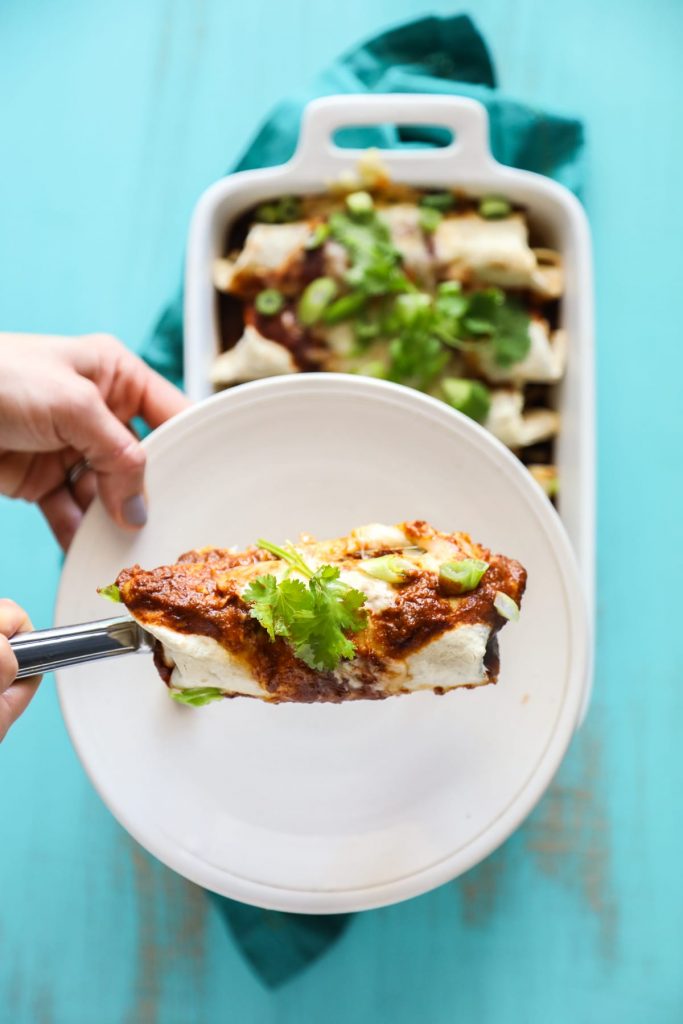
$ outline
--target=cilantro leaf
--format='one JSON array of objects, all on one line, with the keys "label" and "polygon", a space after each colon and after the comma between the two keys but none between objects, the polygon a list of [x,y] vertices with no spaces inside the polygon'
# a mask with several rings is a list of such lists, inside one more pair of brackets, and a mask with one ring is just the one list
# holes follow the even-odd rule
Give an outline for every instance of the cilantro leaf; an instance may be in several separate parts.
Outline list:
[{"label": "cilantro leaf", "polygon": [[297,654],[310,666],[319,670],[333,670],[341,659],[352,659],[355,654],[355,644],[345,636],[345,632],[357,632],[363,629],[367,621],[365,613],[361,611],[366,599],[363,593],[341,582],[339,568],[324,564],[313,576],[309,583],[309,588],[314,600],[315,627],[303,643],[298,644]]},{"label": "cilantro leaf", "polygon": [[528,313],[517,303],[505,295],[500,289],[490,288],[475,292],[471,295],[466,316],[463,320],[463,327],[466,334],[477,337],[489,336],[482,342],[490,346],[494,361],[502,368],[507,368],[524,359],[529,352],[530,344],[529,328],[530,320]]},{"label": "cilantro leaf", "polygon": [[277,636],[289,637],[308,634],[314,615],[312,598],[306,584],[294,579],[284,579],[279,584],[273,575],[265,575],[253,580],[244,593],[244,599],[252,605],[251,614],[266,630],[272,641]]},{"label": "cilantro leaf", "polygon": [[[356,339],[359,350],[375,341],[383,341],[383,354],[388,351],[388,367],[382,361],[381,376],[389,380],[428,391],[452,359],[452,350],[464,350],[484,346],[498,367],[507,368],[526,358],[530,346],[528,314],[500,288],[491,287],[465,293],[457,281],[440,282],[434,296],[418,289],[404,271],[401,253],[395,246],[388,226],[370,202],[364,202],[362,216],[342,211],[332,212],[328,224],[330,237],[346,249],[350,265],[344,278],[348,290],[328,304],[321,314],[323,322],[331,324],[357,319]],[[448,193],[427,196],[423,205],[428,213],[434,213],[442,199],[451,203],[454,198]]]},{"label": "cilantro leaf", "polygon": [[274,576],[267,574],[253,580],[245,590],[243,595],[245,600],[252,605],[251,616],[257,619],[261,625],[265,629],[272,640],[276,634],[276,613],[275,609],[277,598],[277,581]]},{"label": "cilantro leaf", "polygon": [[376,297],[413,290],[413,286],[402,270],[400,253],[393,244],[386,224],[373,211],[361,222],[341,212],[334,212],[328,220],[332,237],[347,250],[351,265],[346,275],[346,281],[353,290],[361,295]]},{"label": "cilantro leaf", "polygon": [[339,568],[325,564],[313,573],[296,550],[280,548],[265,541],[259,541],[259,546],[272,553],[276,553],[307,578],[308,583],[288,577],[279,582],[271,575],[259,576],[244,590],[243,599],[251,605],[250,613],[267,632],[271,640],[281,637],[289,642],[296,656],[317,671],[333,671],[341,660],[353,658],[355,654],[355,644],[346,634],[361,631],[365,626],[368,618],[362,609],[366,599],[364,594],[341,581]]},{"label": "cilantro leaf", "polygon": [[388,346],[391,359],[388,378],[399,383],[407,383],[421,389],[427,388],[445,366],[449,357],[437,333],[434,306],[429,295],[422,293],[402,295],[396,300],[392,311],[386,319],[386,330],[395,335]]},{"label": "cilantro leaf", "polygon": [[121,602],[122,600],[119,588],[116,584],[112,584],[98,589],[98,593],[99,595],[117,603]]},{"label": "cilantro leaf", "polygon": [[498,308],[495,323],[496,330],[491,341],[494,359],[499,366],[506,368],[525,359],[529,352],[531,341],[529,331],[530,319],[527,313],[519,306],[509,300]]}]

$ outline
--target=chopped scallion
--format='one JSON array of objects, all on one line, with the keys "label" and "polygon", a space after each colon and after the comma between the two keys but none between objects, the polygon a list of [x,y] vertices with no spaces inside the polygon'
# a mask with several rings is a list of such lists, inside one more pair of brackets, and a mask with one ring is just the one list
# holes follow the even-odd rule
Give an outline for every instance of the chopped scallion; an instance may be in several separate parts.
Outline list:
[{"label": "chopped scallion", "polygon": [[444,281],[438,285],[437,292],[439,296],[450,296],[462,294],[462,285],[457,281]]},{"label": "chopped scallion", "polygon": [[277,289],[270,288],[262,290],[258,293],[255,299],[255,307],[258,313],[265,316],[271,316],[275,315],[281,311],[284,305],[284,297]]},{"label": "chopped scallion", "polygon": [[411,562],[396,555],[386,555],[359,561],[359,568],[368,575],[372,577],[394,585],[401,583],[416,569]]},{"label": "chopped scallion", "polygon": [[399,295],[395,301],[394,310],[396,319],[401,326],[411,326],[431,312],[432,302],[431,298],[428,294],[421,292],[414,292]]},{"label": "chopped scallion", "polygon": [[450,192],[434,192],[424,194],[420,199],[420,205],[424,208],[432,209],[443,213],[453,208],[456,204],[455,196]]},{"label": "chopped scallion", "polygon": [[501,219],[510,215],[512,209],[510,203],[503,197],[492,195],[481,198],[479,205],[479,215],[486,219]]},{"label": "chopped scallion", "polygon": [[461,378],[447,378],[442,381],[442,386],[445,400],[454,408],[478,422],[483,423],[488,415],[491,403],[491,395],[489,389],[479,381]]},{"label": "chopped scallion", "polygon": [[494,607],[502,617],[510,621],[516,621],[519,619],[520,611],[519,607],[513,599],[503,592],[497,591],[494,600]]},{"label": "chopped scallion", "polygon": [[341,297],[329,305],[325,310],[322,318],[325,323],[330,325],[338,323],[352,317],[364,307],[366,303],[366,297],[361,291],[350,293]]},{"label": "chopped scallion", "polygon": [[326,223],[318,223],[306,243],[305,248],[308,250],[313,250],[319,248],[328,238],[330,234],[330,226]]},{"label": "chopped scallion", "polygon": [[456,594],[468,593],[476,588],[489,566],[487,562],[477,559],[465,559],[461,561],[445,563],[440,566],[439,573],[439,582],[441,586],[447,593]]},{"label": "chopped scallion", "polygon": [[371,195],[365,191],[357,191],[347,196],[346,200],[346,204],[349,211],[354,217],[362,219],[370,215],[374,209],[374,203]]},{"label": "chopped scallion", "polygon": [[331,277],[320,277],[311,282],[306,288],[300,298],[297,309],[297,315],[300,322],[307,327],[316,323],[321,319],[326,308],[336,296],[338,289],[337,283]]},{"label": "chopped scallion", "polygon": [[387,371],[387,367],[385,363],[380,360],[375,360],[359,366],[356,372],[360,375],[366,376],[378,379],[386,379]]},{"label": "chopped scallion", "polygon": [[443,218],[442,214],[438,209],[428,206],[420,208],[419,215],[419,222],[422,229],[426,234],[431,234],[436,230]]},{"label": "chopped scallion", "polygon": [[356,341],[362,346],[366,345],[380,334],[381,329],[378,320],[364,319],[359,318],[354,325],[354,329]]}]

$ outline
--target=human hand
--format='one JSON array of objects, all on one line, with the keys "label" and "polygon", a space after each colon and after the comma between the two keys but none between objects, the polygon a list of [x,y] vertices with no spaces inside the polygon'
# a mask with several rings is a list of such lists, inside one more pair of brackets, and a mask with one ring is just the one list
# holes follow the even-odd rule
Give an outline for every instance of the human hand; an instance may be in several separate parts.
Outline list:
[{"label": "human hand", "polygon": [[26,613],[12,601],[0,598],[0,743],[5,736],[10,727],[25,710],[33,696],[40,681],[41,676],[33,677],[14,684],[18,669],[17,660],[7,640],[16,633],[31,630],[33,627]]},{"label": "human hand", "polygon": [[[38,503],[62,548],[66,549],[96,492],[116,524],[132,530],[143,526],[147,516],[144,488],[145,451],[127,425],[135,416],[141,416],[152,429],[188,406],[186,397],[111,336],[91,335],[75,338],[51,336],[0,334],[0,494]],[[69,485],[68,474],[85,459],[90,470]]]}]

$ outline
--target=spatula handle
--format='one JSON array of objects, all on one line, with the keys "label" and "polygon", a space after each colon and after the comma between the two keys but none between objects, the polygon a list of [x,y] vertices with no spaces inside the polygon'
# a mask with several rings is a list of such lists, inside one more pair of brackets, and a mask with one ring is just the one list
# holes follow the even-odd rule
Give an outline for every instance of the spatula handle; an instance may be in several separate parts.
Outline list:
[{"label": "spatula handle", "polygon": [[134,620],[126,616],[104,620],[38,631],[15,634],[9,641],[19,664],[18,680],[68,666],[132,652],[146,645],[143,632]]}]

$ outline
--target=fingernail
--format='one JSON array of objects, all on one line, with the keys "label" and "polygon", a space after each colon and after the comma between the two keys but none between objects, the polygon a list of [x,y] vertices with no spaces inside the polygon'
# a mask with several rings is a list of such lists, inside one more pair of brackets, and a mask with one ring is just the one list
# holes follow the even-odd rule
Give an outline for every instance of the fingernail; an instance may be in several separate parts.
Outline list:
[{"label": "fingernail", "polygon": [[137,494],[125,500],[122,507],[123,517],[127,524],[133,527],[141,527],[145,525],[147,521],[147,508],[145,499],[143,494]]}]

